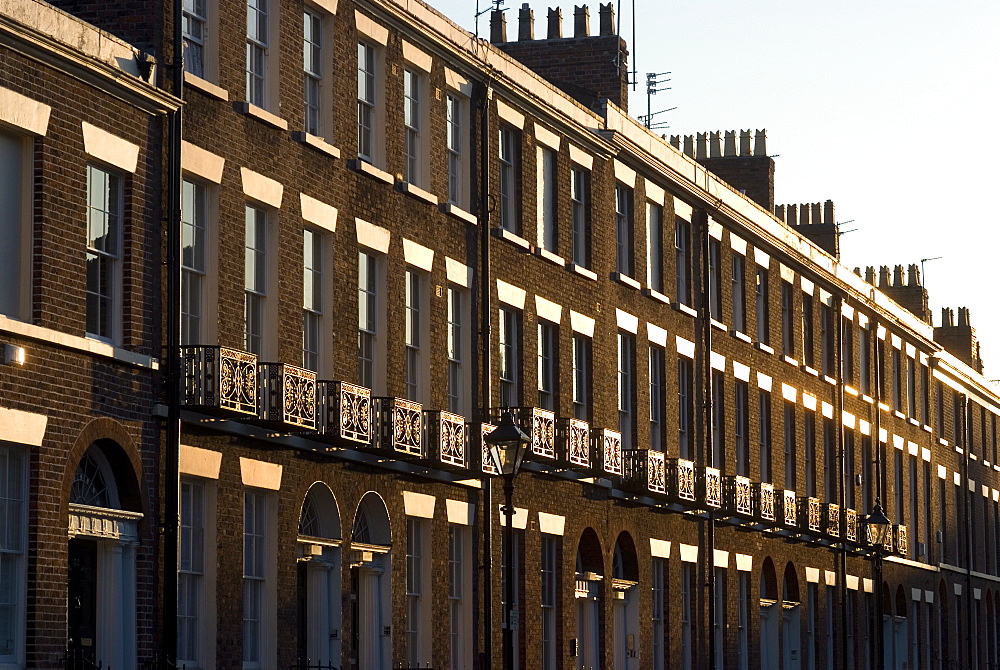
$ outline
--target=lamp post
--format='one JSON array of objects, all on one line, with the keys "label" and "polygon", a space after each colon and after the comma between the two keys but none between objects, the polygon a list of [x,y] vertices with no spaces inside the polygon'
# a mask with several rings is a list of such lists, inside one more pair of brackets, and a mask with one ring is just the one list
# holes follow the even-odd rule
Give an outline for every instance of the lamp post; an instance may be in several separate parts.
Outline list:
[{"label": "lamp post", "polygon": [[874,666],[878,670],[884,670],[885,637],[884,632],[882,604],[882,548],[887,537],[891,530],[891,523],[883,511],[880,501],[876,499],[873,510],[864,519],[866,534],[872,545],[872,552],[875,611],[875,652],[876,656]]},{"label": "lamp post", "polygon": [[504,618],[505,626],[503,632],[503,670],[512,670],[514,666],[512,611],[514,589],[513,560],[513,518],[514,512],[513,501],[514,480],[520,470],[526,449],[530,439],[516,424],[508,410],[503,416],[497,427],[484,438],[496,468],[503,480],[505,503],[503,510],[506,520],[503,542],[504,568]]}]

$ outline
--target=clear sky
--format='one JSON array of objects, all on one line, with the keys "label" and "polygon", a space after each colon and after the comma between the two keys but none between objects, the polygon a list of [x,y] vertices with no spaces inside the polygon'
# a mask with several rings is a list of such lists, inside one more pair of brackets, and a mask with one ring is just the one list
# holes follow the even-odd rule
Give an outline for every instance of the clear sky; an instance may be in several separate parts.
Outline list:
[{"label": "clear sky", "polygon": [[[681,134],[720,130],[767,129],[769,153],[776,156],[776,203],[834,202],[844,230],[858,229],[841,237],[842,262],[850,267],[919,263],[922,258],[944,257],[924,264],[935,326],[940,324],[940,307],[968,307],[981,344],[987,379],[1000,378],[1000,280],[1000,218],[996,198],[1000,193],[1000,1],[984,0],[635,0],[637,34],[633,45],[631,0],[622,0],[621,29],[633,52],[641,86],[631,95],[630,110],[634,116],[646,114],[645,73],[671,71],[670,90],[653,96],[653,110],[678,108],[657,117],[670,123],[660,133]],[[474,30],[475,0],[431,0],[431,4],[465,29]],[[537,34],[543,35],[547,8],[558,4],[534,1]],[[508,29],[516,32],[518,1],[507,0]],[[564,34],[571,34],[573,3],[563,3]],[[597,31],[597,2],[590,3],[592,31]],[[488,36],[488,14],[480,18],[480,35]]]}]

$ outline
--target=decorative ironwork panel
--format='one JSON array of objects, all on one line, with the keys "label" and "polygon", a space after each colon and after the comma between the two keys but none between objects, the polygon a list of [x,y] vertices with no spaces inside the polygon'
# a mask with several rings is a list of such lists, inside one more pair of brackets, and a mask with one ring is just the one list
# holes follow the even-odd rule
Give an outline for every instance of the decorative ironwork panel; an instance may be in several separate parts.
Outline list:
[{"label": "decorative ironwork panel", "polygon": [[762,520],[775,521],[775,498],[773,485],[769,483],[760,483],[755,485],[757,492],[759,514]]},{"label": "decorative ironwork panel", "polygon": [[892,553],[896,549],[895,544],[895,529],[891,528],[884,534],[883,541],[883,550],[888,553]]},{"label": "decorative ironwork panel", "polygon": [[641,449],[623,450],[623,458],[625,474],[625,479],[624,483],[627,489],[641,494],[649,493],[662,495],[666,494],[665,472],[665,458],[663,452]]},{"label": "decorative ironwork panel", "polygon": [[560,452],[559,459],[571,466],[589,469],[591,465],[590,448],[591,450],[589,424],[585,421],[573,418],[563,417],[557,420],[557,440]]},{"label": "decorative ironwork panel", "polygon": [[595,437],[595,450],[597,454],[600,469],[603,473],[620,476],[624,474],[621,433],[608,429],[601,429]]},{"label": "decorative ironwork panel", "polygon": [[722,508],[722,479],[720,469],[709,467],[704,467],[704,499],[706,506],[713,508]]},{"label": "decorative ironwork panel", "polygon": [[422,405],[418,403],[394,397],[376,397],[375,408],[379,429],[379,447],[383,450],[402,455],[420,458],[424,457],[422,427]]},{"label": "decorative ironwork panel", "polygon": [[311,430],[316,430],[316,375],[313,371],[281,363],[259,363],[261,382],[260,388],[261,398],[258,416],[261,420],[289,427]]},{"label": "decorative ironwork panel", "polygon": [[906,525],[899,524],[894,526],[896,543],[896,548],[899,554],[906,556],[909,552],[908,541],[908,530]]},{"label": "decorative ironwork panel", "polygon": [[858,518],[857,511],[853,509],[847,508],[844,510],[845,524],[845,540],[852,542],[858,542]]},{"label": "decorative ironwork panel", "polygon": [[495,475],[499,472],[494,463],[488,447],[484,438],[491,432],[496,429],[495,425],[488,423],[481,423],[479,433],[479,449],[481,457],[480,465],[483,472],[490,475]]},{"label": "decorative ironwork panel", "polygon": [[257,355],[219,346],[188,346],[182,348],[184,364],[184,405],[190,407],[196,407],[209,411],[231,412],[248,415],[257,415],[258,372]]},{"label": "decorative ironwork panel", "polygon": [[661,494],[666,494],[666,485],[665,474],[666,460],[663,452],[650,450],[645,450],[646,464],[647,485],[650,492]]},{"label": "decorative ironwork panel", "polygon": [[696,501],[695,467],[691,460],[679,459],[668,459],[667,467],[669,482],[669,493],[675,498],[686,501]]},{"label": "decorative ironwork panel", "polygon": [[825,506],[825,523],[826,533],[833,537],[839,537],[841,533],[841,509],[839,504],[833,503],[827,503]]},{"label": "decorative ironwork panel", "polygon": [[752,515],[753,511],[753,502],[751,482],[748,477],[738,476],[730,476],[725,478],[725,494],[726,506],[729,511],[736,514],[748,516]]},{"label": "decorative ironwork panel", "polygon": [[875,535],[876,529],[872,525],[868,524],[864,524],[864,530],[865,544],[868,546],[873,547],[877,544],[875,539]]},{"label": "decorative ironwork panel", "polygon": [[821,505],[819,499],[814,497],[805,497],[800,499],[800,518],[804,521],[806,529],[812,532],[820,532],[822,524],[821,521]]},{"label": "decorative ironwork panel", "polygon": [[426,444],[437,464],[446,467],[465,469],[468,463],[467,452],[467,438],[466,425],[463,416],[439,410],[424,411],[427,434]]},{"label": "decorative ironwork panel", "polygon": [[794,490],[783,490],[782,501],[782,516],[784,525],[792,527],[797,526],[797,498]]},{"label": "decorative ironwork panel", "polygon": [[327,437],[364,445],[370,445],[372,440],[372,408],[371,391],[364,387],[337,381],[319,381],[320,413],[319,419],[321,432]]},{"label": "decorative ironwork panel", "polygon": [[556,459],[556,443],[555,416],[552,411],[531,407],[507,407],[505,408],[492,408],[491,413],[492,420],[499,423],[504,413],[510,412],[513,420],[531,439],[530,452],[531,457],[552,461]]}]

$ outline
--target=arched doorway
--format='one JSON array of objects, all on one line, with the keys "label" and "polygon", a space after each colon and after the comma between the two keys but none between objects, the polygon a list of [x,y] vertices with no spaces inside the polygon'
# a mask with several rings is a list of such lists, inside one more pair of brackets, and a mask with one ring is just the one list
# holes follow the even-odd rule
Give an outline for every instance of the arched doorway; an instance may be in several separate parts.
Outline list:
[{"label": "arched doorway", "polygon": [[934,609],[936,613],[936,662],[933,667],[944,670],[947,659],[951,657],[951,638],[950,634],[953,624],[950,614],[950,602],[947,585],[944,580],[940,580],[937,595],[938,603]]},{"label": "arched doorway", "polygon": [[298,614],[298,655],[300,663],[325,667],[341,664],[341,527],[339,509],[332,493],[325,484],[317,482],[312,485],[304,499],[301,511],[298,532],[298,585],[297,592]]},{"label": "arched doorway", "polygon": [[81,459],[74,474],[69,495],[68,516],[67,649],[71,659],[80,664],[95,663],[126,670],[136,668],[136,552],[139,542],[138,524],[142,517],[135,474],[124,452],[118,444],[101,440],[90,445]]},{"label": "arched doorway", "polygon": [[577,670],[596,670],[603,665],[601,651],[601,589],[604,571],[602,550],[598,536],[592,528],[586,528],[581,535],[576,558],[576,587],[575,591],[576,607],[576,642],[575,649]]},{"label": "arched doorway", "polygon": [[[886,667],[898,670],[908,669],[907,650],[908,643],[907,616],[907,608],[905,594],[902,585],[898,585],[895,594],[894,607],[886,611],[893,612],[891,624],[891,636],[886,636],[886,648],[891,647],[892,653],[891,664],[887,660]],[[886,593],[888,589],[886,584]]]},{"label": "arched doorway", "polygon": [[801,647],[801,599],[797,577],[794,564],[789,562],[786,566],[783,576],[781,629],[783,666],[784,670],[796,670],[800,669]]},{"label": "arched doorway", "polygon": [[759,615],[760,622],[760,666],[762,670],[772,670],[779,666],[778,651],[778,612],[779,606],[776,575],[774,565],[768,556],[763,562],[760,580]]},{"label": "arched doorway", "polygon": [[612,566],[612,608],[614,669],[631,670],[638,667],[638,628],[639,624],[638,607],[638,564],[634,542],[630,534],[622,531],[615,544]]},{"label": "arched doorway", "polygon": [[352,621],[353,626],[352,665],[360,670],[387,670],[391,665],[391,528],[385,503],[377,493],[370,491],[363,496],[355,515],[351,539],[351,575],[354,603]]}]

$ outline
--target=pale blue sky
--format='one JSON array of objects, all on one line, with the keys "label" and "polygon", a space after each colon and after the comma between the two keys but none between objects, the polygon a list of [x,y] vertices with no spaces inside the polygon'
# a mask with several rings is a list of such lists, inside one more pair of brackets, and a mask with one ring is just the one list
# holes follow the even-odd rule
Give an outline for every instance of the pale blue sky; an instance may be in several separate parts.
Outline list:
[{"label": "pale blue sky", "polygon": [[[671,71],[671,90],[654,96],[654,110],[677,106],[677,110],[658,116],[670,122],[663,134],[690,134],[701,131],[767,128],[769,153],[776,156],[776,203],[835,202],[838,221],[854,220],[844,228],[858,228],[842,237],[842,261],[849,266],[911,264],[928,257],[944,256],[926,264],[926,281],[937,326],[942,306],[968,306],[982,344],[987,378],[1000,378],[1000,310],[997,305],[1000,235],[996,196],[1000,195],[1000,2],[972,0],[683,0],[671,1],[635,0],[639,28],[634,51],[641,84],[629,104],[632,115],[645,114],[645,73]],[[435,0],[430,3],[464,28],[474,29],[475,0]],[[631,2],[622,2],[622,33],[632,47]],[[536,34],[544,34],[546,10],[557,3],[535,2]],[[518,1],[507,0],[508,26],[516,27]],[[571,31],[573,3],[562,3],[566,35]],[[590,3],[592,30],[596,30],[598,2]],[[488,14],[480,18],[480,35],[488,35]]]}]

